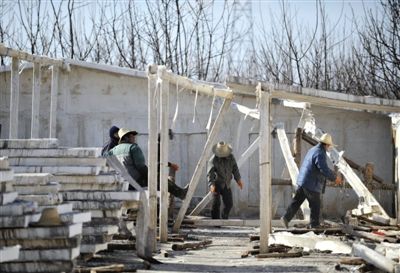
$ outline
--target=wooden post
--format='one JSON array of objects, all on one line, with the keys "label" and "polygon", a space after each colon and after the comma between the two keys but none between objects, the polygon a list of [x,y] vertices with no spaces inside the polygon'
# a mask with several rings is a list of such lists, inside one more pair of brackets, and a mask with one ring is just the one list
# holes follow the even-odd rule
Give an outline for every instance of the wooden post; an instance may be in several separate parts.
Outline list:
[{"label": "wooden post", "polygon": [[212,148],[219,131],[222,126],[225,114],[229,108],[232,99],[224,99],[223,105],[221,107],[218,114],[213,126],[207,139],[206,143],[199,160],[197,164],[193,175],[190,182],[188,191],[186,197],[183,201],[176,220],[173,227],[173,231],[177,232],[180,227],[191,200],[198,184],[201,174],[202,169],[204,168],[210,156]]},{"label": "wooden post", "polygon": [[301,144],[303,129],[301,128],[297,128],[296,130],[294,142],[294,154],[293,154],[296,165],[300,168],[301,162]]},{"label": "wooden post", "polygon": [[10,139],[14,139],[18,138],[18,127],[19,105],[19,59],[13,56],[12,61],[11,74],[10,107],[10,112],[9,137]]},{"label": "wooden post", "polygon": [[57,128],[56,130],[57,112],[57,101],[58,97],[59,79],[59,68],[57,65],[53,65],[52,68],[52,74],[51,89],[50,108],[50,112],[49,133],[49,137],[52,138],[56,138],[56,134]]},{"label": "wooden post", "polygon": [[33,68],[32,99],[32,105],[31,126],[31,138],[39,138],[39,121],[40,99],[41,77],[41,67],[40,63],[36,62],[35,61]]},{"label": "wooden post", "polygon": [[154,237],[149,241],[153,242],[152,250],[155,251],[156,245],[156,237],[157,213],[157,145],[157,111],[156,107],[157,93],[157,65],[152,65],[148,67],[148,131],[148,179],[149,201],[149,209],[150,213],[149,218],[149,229],[152,231],[147,235]]},{"label": "wooden post", "polygon": [[400,214],[399,216],[400,210],[400,161],[399,157],[400,145],[400,122],[398,122],[396,127],[395,128],[395,144],[394,142],[395,148],[395,182],[397,186],[397,212],[396,210],[397,223],[400,224]]},{"label": "wooden post", "polygon": [[[166,80],[162,80],[160,88],[161,88],[160,115],[160,175],[159,179],[160,183],[160,194],[161,192],[159,211],[159,230],[160,242],[166,243],[168,238],[168,176],[169,172],[168,167],[168,142],[169,138],[168,134],[169,102],[169,82]],[[158,77],[161,78],[163,73],[166,69],[165,67],[158,67],[158,73],[159,73]]]},{"label": "wooden post", "polygon": [[268,253],[268,243],[269,235],[271,232],[271,210],[272,206],[271,171],[271,150],[270,127],[270,92],[268,90],[260,92],[260,135],[259,157],[260,189],[260,254]]}]

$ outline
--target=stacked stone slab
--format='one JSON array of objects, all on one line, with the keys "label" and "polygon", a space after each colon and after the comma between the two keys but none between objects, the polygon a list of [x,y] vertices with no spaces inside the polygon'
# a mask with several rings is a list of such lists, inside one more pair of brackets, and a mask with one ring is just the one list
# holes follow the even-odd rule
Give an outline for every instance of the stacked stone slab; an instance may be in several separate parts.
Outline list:
[{"label": "stacked stone slab", "polygon": [[84,215],[72,212],[72,205],[66,204],[57,208],[60,215],[61,225],[53,226],[49,224],[45,225],[40,221],[42,208],[38,206],[37,202],[19,199],[18,192],[12,191],[14,187],[14,177],[13,170],[9,168],[9,161],[4,157],[0,159],[0,184],[1,188],[0,223],[0,272],[68,272],[72,271],[76,258],[79,254],[82,229],[82,223],[86,221],[90,221],[90,213]]},{"label": "stacked stone slab", "polygon": [[[31,178],[39,180],[41,176],[42,189],[47,188],[56,192],[56,180],[59,184],[55,198],[72,205],[74,211],[85,212],[90,212],[92,216],[92,221],[84,224],[81,248],[81,253],[91,254],[107,248],[107,244],[111,241],[113,235],[118,233],[118,227],[121,221],[121,217],[125,209],[137,206],[138,195],[128,191],[128,183],[123,181],[120,177],[110,172],[105,159],[101,157],[101,148],[59,148],[57,140],[52,139],[24,141],[18,140],[0,141],[0,155],[4,155],[9,157],[11,165],[15,167],[20,186],[27,184],[29,173]],[[28,189],[24,189],[23,193],[29,193]]]}]

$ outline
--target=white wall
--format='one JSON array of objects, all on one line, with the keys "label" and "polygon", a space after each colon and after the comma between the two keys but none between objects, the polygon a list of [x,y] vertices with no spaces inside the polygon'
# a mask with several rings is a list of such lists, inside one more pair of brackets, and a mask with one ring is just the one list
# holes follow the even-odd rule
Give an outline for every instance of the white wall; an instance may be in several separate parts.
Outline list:
[{"label": "white wall", "polygon": [[[57,136],[62,146],[81,146],[85,147],[100,146],[108,139],[108,129],[113,125],[135,129],[139,132],[138,142],[147,156],[147,78],[130,77],[71,65],[71,72],[63,71],[60,76],[57,121]],[[375,165],[375,172],[387,182],[392,183],[392,147],[390,118],[383,115],[312,106],[319,127],[331,134],[341,150],[345,150],[345,155],[362,165],[372,161]],[[212,97],[198,96],[196,109],[194,107],[195,93],[187,90],[181,91],[177,97],[176,86],[170,86],[170,122],[174,114],[177,100],[179,104],[179,113],[174,129],[176,138],[170,143],[170,161],[178,163],[181,167],[177,179],[178,185],[185,185],[189,182],[207,137],[206,125],[209,117],[212,103]],[[239,192],[234,186],[235,213],[244,216],[257,214],[259,201],[258,160],[257,151],[241,169],[242,176],[246,184],[244,190]],[[250,118],[243,120],[243,115],[231,109],[228,114],[219,139],[232,143],[237,158],[258,135],[258,121]],[[32,69],[25,69],[21,75],[21,87],[19,133],[20,138],[30,138],[31,91]],[[291,142],[302,111],[298,109],[286,108],[277,104],[272,105],[273,123],[284,122],[288,137]],[[4,72],[0,74],[0,123],[2,127],[1,138],[8,138],[10,73]],[[48,131],[50,96],[50,70],[44,69],[42,75],[40,137],[48,137]],[[272,162],[274,178],[289,178],[277,139],[272,139]],[[341,214],[342,209],[334,209],[338,196],[338,189],[329,189],[324,197],[325,206],[330,214]],[[278,203],[278,214],[282,214],[290,199],[290,187],[274,186],[277,192],[285,189],[284,195],[274,194]],[[255,97],[236,96],[234,101],[247,106],[255,108]],[[196,192],[196,196],[202,196],[207,192],[205,169],[200,184]],[[383,199],[386,210],[391,213],[391,196],[386,194]],[[354,205],[354,197],[340,204],[347,209]],[[213,109],[213,120],[218,112],[218,102]],[[310,147],[303,142],[303,156]]]}]

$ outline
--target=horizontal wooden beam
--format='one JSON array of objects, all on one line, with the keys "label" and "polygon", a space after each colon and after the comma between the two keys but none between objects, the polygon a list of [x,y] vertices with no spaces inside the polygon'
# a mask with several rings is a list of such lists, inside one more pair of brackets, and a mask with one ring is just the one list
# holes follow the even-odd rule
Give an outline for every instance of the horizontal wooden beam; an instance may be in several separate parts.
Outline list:
[{"label": "horizontal wooden beam", "polygon": [[[302,102],[306,102],[317,105],[342,109],[359,110],[372,111],[390,113],[400,113],[400,101],[367,96],[360,96],[330,91],[292,86],[280,84],[275,84],[267,82],[261,82],[262,90],[271,90],[271,98],[286,99]],[[236,77],[229,77],[227,81],[227,85],[234,90],[234,94],[243,94],[253,95],[259,81]]]},{"label": "horizontal wooden beam", "polygon": [[20,60],[39,63],[43,65],[54,65],[63,66],[65,61],[57,59],[51,58],[50,58],[46,56],[37,55],[7,47],[4,44],[0,43],[0,56],[6,56],[10,57],[17,58]]}]

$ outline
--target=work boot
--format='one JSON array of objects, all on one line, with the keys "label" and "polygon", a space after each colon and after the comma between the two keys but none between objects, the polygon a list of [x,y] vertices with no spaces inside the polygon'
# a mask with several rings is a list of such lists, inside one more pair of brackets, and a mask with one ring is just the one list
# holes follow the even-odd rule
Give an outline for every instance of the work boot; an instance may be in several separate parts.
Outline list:
[{"label": "work boot", "polygon": [[280,219],[283,226],[287,229],[289,228],[288,222],[289,223],[283,215]]},{"label": "work boot", "polygon": [[183,200],[186,198],[187,192],[189,188],[189,184],[188,184],[182,189],[181,194],[181,195],[180,199]]}]

